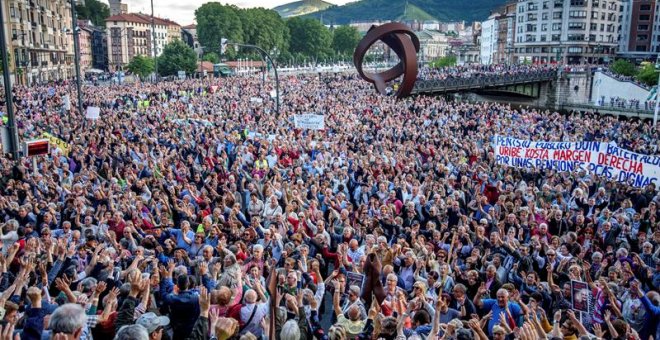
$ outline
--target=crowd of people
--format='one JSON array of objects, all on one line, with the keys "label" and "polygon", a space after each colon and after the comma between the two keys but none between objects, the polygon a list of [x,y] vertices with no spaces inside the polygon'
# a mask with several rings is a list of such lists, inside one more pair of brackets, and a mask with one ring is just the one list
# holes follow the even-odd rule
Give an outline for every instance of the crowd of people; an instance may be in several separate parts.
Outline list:
[{"label": "crowd of people", "polygon": [[492,64],[488,65],[476,64],[465,64],[438,68],[426,67],[420,70],[418,78],[427,80],[434,79],[438,80],[453,79],[478,78],[482,77],[507,75],[511,76],[520,75],[526,75],[532,73],[551,71],[557,71],[561,69],[558,65],[552,64]]},{"label": "crowd of people", "polygon": [[[659,197],[655,183],[639,189],[585,173],[511,168],[496,164],[491,142],[494,135],[545,141],[614,141],[627,150],[650,154],[658,153],[658,130],[649,123],[579,114],[568,115],[498,103],[465,103],[421,95],[401,100],[376,94],[371,86],[350,73],[324,76],[297,75],[281,78],[281,107],[277,113],[270,86],[258,77],[238,77],[100,87],[84,86],[84,106],[100,107],[100,118],[88,119],[78,111],[69,87],[54,84],[14,90],[19,136],[23,141],[47,137],[54,143],[48,155],[14,161],[9,155],[0,158],[0,273],[0,337],[27,339],[482,339],[659,339],[660,267]],[[297,129],[293,116],[306,113],[324,114],[323,130]],[[473,71],[456,68],[455,76]],[[483,69],[489,75],[503,70]]]}]

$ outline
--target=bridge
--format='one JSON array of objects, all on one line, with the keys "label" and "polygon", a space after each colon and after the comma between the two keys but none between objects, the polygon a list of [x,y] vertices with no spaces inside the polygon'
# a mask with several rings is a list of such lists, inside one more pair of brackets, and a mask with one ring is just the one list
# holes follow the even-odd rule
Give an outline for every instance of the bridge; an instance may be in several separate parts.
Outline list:
[{"label": "bridge", "polygon": [[460,92],[468,91],[473,92],[494,92],[521,95],[529,97],[538,98],[541,92],[540,85],[542,83],[549,82],[557,79],[558,75],[556,71],[537,71],[533,72],[511,75],[504,74],[498,75],[492,75],[464,78],[435,79],[427,80],[418,80],[412,92],[414,94],[436,94]]}]

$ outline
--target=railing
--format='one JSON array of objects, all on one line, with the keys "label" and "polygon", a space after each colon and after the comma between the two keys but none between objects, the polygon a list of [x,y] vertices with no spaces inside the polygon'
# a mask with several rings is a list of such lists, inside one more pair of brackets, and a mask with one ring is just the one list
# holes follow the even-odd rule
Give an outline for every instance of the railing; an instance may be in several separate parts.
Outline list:
[{"label": "railing", "polygon": [[460,78],[437,80],[418,80],[412,93],[447,92],[453,92],[465,90],[487,88],[546,81],[552,80],[557,78],[557,71],[540,71],[523,74],[513,75],[493,75],[468,78]]},{"label": "railing", "polygon": [[606,105],[601,106],[590,104],[577,104],[567,103],[565,104],[560,104],[559,107],[561,109],[568,110],[581,111],[598,112],[602,114],[610,114],[618,116],[636,117],[643,118],[652,118],[655,110],[651,108],[647,109],[639,108],[641,109],[632,108],[628,108]]}]

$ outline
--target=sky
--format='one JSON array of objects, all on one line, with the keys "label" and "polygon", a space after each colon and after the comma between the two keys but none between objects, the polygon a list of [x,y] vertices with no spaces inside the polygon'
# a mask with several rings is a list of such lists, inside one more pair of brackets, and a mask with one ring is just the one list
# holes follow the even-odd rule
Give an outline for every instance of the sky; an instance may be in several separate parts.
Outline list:
[{"label": "sky", "polygon": [[[154,12],[157,17],[167,18],[173,20],[183,26],[191,24],[194,18],[194,11],[203,4],[211,1],[205,0],[154,0]],[[271,8],[294,1],[296,0],[222,0],[218,2],[225,4],[232,4],[242,8],[253,7],[262,7]],[[122,2],[128,5],[129,12],[138,12],[151,13],[150,0],[122,0]],[[355,0],[324,0],[337,5],[341,5]],[[107,4],[108,0],[101,0]]]}]

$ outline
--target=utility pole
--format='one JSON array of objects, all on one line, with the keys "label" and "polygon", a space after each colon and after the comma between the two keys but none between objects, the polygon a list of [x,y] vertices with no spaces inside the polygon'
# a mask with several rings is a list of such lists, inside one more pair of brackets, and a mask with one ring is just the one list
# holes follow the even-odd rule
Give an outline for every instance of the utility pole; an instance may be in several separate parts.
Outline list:
[{"label": "utility pole", "polygon": [[155,24],[154,9],[153,0],[151,0],[151,12],[152,16],[151,21],[152,30],[153,50],[154,65],[155,81],[159,80],[158,79],[158,67],[156,57],[157,59],[157,48],[156,39]]},{"label": "utility pole", "polygon": [[80,79],[80,58],[79,35],[79,29],[77,23],[77,17],[75,5],[75,0],[70,0],[71,5],[72,25],[74,44],[74,59],[76,75],[76,80],[78,104],[77,106],[78,108],[79,114],[83,115],[82,104],[81,77]]},{"label": "utility pole", "polygon": [[12,159],[16,162],[19,158],[18,147],[18,139],[15,118],[13,107],[13,100],[11,86],[7,48],[5,32],[4,17],[4,4],[0,4],[0,22],[2,22],[2,27],[0,27],[0,47],[2,59],[3,74],[5,98],[5,101],[8,119],[8,128],[10,144],[10,151],[12,155]]}]

